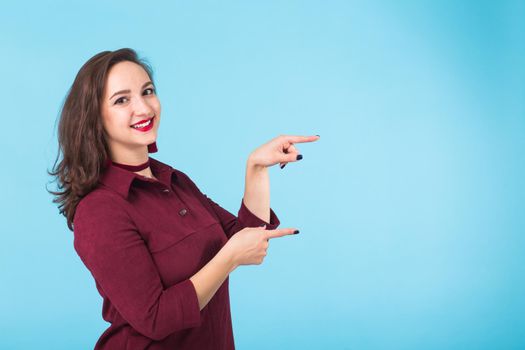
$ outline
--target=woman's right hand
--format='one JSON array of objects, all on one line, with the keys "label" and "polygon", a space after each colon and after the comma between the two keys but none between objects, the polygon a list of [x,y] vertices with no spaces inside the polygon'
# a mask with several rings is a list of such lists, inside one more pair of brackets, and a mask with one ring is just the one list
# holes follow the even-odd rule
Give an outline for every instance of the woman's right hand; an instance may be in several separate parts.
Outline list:
[{"label": "woman's right hand", "polygon": [[295,231],[300,232],[293,228],[287,228],[271,230],[266,230],[265,227],[248,227],[239,231],[232,236],[225,245],[232,257],[235,266],[244,265],[260,265],[267,254],[266,252],[269,245],[269,239],[294,234]]}]

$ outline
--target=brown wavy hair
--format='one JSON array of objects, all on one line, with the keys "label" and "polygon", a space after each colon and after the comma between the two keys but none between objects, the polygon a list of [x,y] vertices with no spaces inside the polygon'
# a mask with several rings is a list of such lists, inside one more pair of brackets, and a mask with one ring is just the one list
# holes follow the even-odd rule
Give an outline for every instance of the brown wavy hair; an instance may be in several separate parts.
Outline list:
[{"label": "brown wavy hair", "polygon": [[[128,48],[124,48],[113,51],[103,51],[90,58],[79,70],[72,85],[68,91],[62,105],[58,129],[58,153],[51,171],[47,171],[57,183],[58,191],[47,191],[55,196],[52,203],[58,203],[59,212],[66,217],[68,228],[73,231],[73,220],[76,208],[81,199],[96,187],[110,154],[108,144],[106,140],[107,134],[102,124],[101,111],[103,95],[108,73],[112,66],[123,61],[131,61],[143,67],[153,83],[153,72],[149,64],[144,59],[139,58],[135,50]],[[61,152],[63,156],[59,162]]]}]

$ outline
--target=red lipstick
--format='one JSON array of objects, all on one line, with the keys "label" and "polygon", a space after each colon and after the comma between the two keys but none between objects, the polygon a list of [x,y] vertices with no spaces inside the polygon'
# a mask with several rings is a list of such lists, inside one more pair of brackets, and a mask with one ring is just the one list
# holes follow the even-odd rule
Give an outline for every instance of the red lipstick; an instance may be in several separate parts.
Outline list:
[{"label": "red lipstick", "polygon": [[[150,118],[152,119],[148,119],[142,120],[130,126],[130,127],[134,129],[142,132],[146,132],[152,129],[154,121],[154,117]],[[141,125],[140,127],[136,127],[139,125]]]}]

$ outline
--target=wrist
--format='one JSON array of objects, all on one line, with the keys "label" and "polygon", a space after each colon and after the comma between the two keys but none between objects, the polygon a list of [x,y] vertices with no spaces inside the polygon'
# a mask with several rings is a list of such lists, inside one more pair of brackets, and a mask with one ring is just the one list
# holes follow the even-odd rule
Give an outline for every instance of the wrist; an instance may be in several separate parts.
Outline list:
[{"label": "wrist", "polygon": [[230,273],[238,267],[236,256],[230,246],[229,241],[228,241],[218,253],[219,254],[220,254],[223,260],[226,264]]},{"label": "wrist", "polygon": [[267,168],[266,166],[258,164],[254,159],[250,156],[247,161],[246,166],[248,172],[254,172],[256,173],[265,171]]}]

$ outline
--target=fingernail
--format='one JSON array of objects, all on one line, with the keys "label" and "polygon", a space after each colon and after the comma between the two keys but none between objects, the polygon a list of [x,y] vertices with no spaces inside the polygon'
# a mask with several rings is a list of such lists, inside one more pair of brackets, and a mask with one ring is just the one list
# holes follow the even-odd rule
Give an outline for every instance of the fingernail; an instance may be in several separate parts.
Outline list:
[{"label": "fingernail", "polygon": [[296,230],[292,233],[295,234],[297,234],[301,231],[297,230]]},{"label": "fingernail", "polygon": [[315,135],[319,137],[321,136],[319,135]]},{"label": "fingernail", "polygon": [[286,166],[286,162],[285,164],[283,164],[279,167],[282,169]]},{"label": "fingernail", "polygon": [[298,156],[297,154],[296,160],[300,160],[304,157],[300,154]]}]

